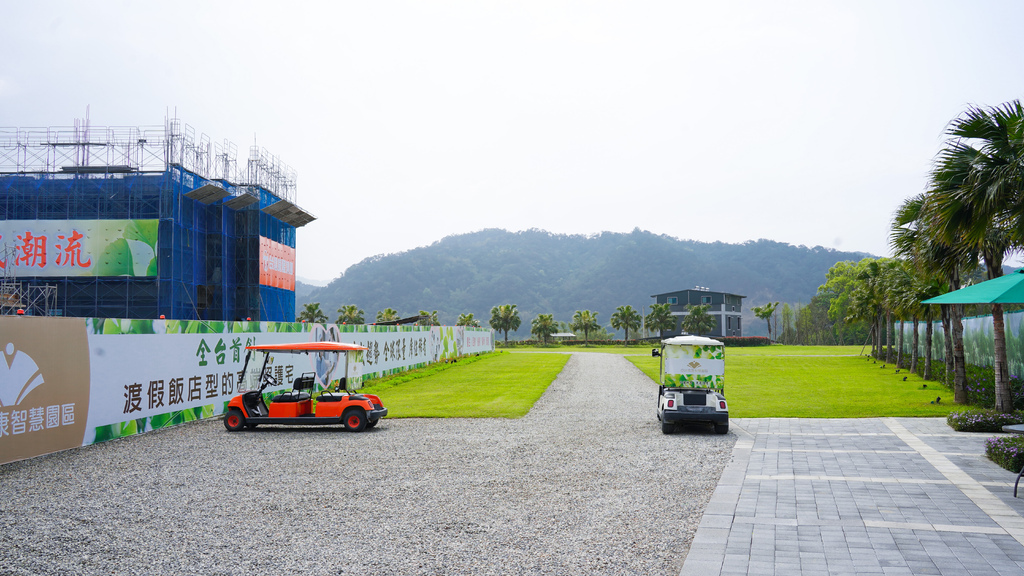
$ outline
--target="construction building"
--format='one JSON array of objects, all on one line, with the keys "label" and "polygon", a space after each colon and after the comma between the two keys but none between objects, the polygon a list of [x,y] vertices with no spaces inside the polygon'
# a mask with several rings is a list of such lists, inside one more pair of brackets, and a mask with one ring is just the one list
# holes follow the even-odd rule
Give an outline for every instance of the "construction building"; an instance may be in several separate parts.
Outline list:
[{"label": "construction building", "polygon": [[295,172],[260,147],[250,147],[248,160],[236,161],[237,147],[226,141],[219,145],[176,119],[167,119],[163,126],[122,128],[90,127],[87,122],[64,128],[0,128],[0,312],[108,318],[294,321],[296,229],[315,219],[296,205]]}]

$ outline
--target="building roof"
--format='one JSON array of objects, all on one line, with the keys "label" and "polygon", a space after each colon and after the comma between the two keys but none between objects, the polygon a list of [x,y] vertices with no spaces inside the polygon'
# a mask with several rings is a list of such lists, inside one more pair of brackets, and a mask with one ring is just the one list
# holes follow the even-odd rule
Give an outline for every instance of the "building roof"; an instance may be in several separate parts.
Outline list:
[{"label": "building roof", "polygon": [[651,297],[654,297],[671,294],[675,294],[683,292],[693,292],[721,294],[742,298],[746,298],[746,296],[727,292],[716,291],[710,290],[697,290],[692,288],[690,289],[685,289],[666,292],[651,295]]}]

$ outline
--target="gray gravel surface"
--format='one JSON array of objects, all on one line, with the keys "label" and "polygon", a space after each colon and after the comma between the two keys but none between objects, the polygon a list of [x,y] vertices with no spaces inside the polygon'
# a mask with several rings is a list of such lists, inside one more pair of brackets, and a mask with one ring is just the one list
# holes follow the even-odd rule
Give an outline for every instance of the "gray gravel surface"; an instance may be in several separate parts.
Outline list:
[{"label": "gray gravel surface", "polygon": [[386,419],[375,429],[356,434],[332,428],[274,428],[228,433],[217,419],[0,466],[0,574],[339,574],[677,574],[705,507],[730,456],[735,437],[696,426],[671,436],[662,435],[655,414],[657,386],[620,355],[576,353],[527,417],[519,419]]}]

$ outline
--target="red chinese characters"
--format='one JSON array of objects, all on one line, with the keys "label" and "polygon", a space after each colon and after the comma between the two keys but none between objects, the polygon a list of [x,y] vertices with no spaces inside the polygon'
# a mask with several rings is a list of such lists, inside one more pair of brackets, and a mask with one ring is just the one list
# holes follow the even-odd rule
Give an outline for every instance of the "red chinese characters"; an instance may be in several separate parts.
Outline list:
[{"label": "red chinese characters", "polygon": [[46,266],[46,254],[47,236],[34,236],[31,231],[27,231],[22,235],[16,237],[19,242],[16,246],[17,255],[14,266],[35,266],[42,268]]},{"label": "red chinese characters", "polygon": [[66,237],[63,235],[58,235],[59,240],[65,242],[63,246],[60,244],[55,244],[55,248],[59,251],[57,253],[56,264],[59,266],[70,266],[87,267],[91,265],[91,258],[83,263],[82,260],[82,246],[80,241],[85,237],[76,230],[72,230],[70,237]]}]

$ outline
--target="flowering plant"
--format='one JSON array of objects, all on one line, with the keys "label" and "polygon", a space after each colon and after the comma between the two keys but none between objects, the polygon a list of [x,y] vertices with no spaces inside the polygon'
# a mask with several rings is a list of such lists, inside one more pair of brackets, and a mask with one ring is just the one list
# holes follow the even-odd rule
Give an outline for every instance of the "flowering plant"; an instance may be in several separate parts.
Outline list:
[{"label": "flowering plant", "polygon": [[951,412],[947,415],[947,424],[956,431],[965,432],[1001,432],[1004,425],[1024,423],[1024,412],[1016,412],[1008,414],[999,413],[991,409],[975,408],[971,407],[956,410]]},{"label": "flowering plant", "polygon": [[1016,435],[1007,437],[991,438],[986,441],[985,453],[987,457],[1000,466],[1010,471],[1015,472],[1019,471],[1024,465],[1024,436]]}]

